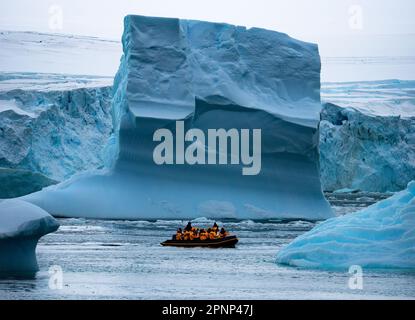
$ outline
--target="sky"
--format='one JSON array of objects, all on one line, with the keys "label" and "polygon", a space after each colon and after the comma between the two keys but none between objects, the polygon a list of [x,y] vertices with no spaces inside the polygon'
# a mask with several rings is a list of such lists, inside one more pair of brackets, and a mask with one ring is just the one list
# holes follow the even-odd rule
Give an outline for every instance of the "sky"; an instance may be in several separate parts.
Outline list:
[{"label": "sky", "polygon": [[[194,0],[37,0],[1,0],[0,5],[0,29],[7,30],[23,30],[47,32],[57,32],[95,36],[118,39],[122,32],[122,18],[128,14],[135,14],[195,19],[230,23],[241,25],[262,27],[285,32],[302,39],[310,39],[330,35],[382,35],[415,33],[415,20],[413,16],[415,9],[415,1],[411,0],[287,0],[212,0],[206,1]],[[50,22],[53,15],[59,13],[59,9],[63,18],[61,28],[56,28]],[[356,19],[363,23],[356,23]]]},{"label": "sky", "polygon": [[[251,27],[260,27],[287,33],[297,39],[317,43],[322,57],[415,57],[415,20],[413,16],[415,9],[415,0],[409,0],[203,0],[35,0],[0,0],[0,30],[34,31],[49,33],[58,33],[93,36],[117,40],[121,38],[123,27],[123,17],[128,14],[136,14],[152,16],[173,17],[231,23]],[[413,78],[415,64],[409,68],[403,65],[400,69],[407,73],[405,77]],[[390,76],[401,72],[393,71]]]}]

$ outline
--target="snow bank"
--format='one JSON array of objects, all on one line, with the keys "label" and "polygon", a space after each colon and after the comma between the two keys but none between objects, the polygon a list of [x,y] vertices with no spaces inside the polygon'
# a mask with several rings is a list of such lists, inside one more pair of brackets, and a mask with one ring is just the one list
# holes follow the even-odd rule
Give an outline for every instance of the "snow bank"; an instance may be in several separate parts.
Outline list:
[{"label": "snow bank", "polygon": [[323,107],[320,128],[320,153],[321,177],[324,190],[331,191],[346,188],[357,190],[378,192],[397,191],[404,190],[409,181],[415,180],[415,117],[387,116],[375,115],[367,111],[360,111],[354,108],[346,108],[327,102]]},{"label": "snow bank", "polygon": [[35,250],[39,238],[58,229],[59,225],[57,221],[45,211],[38,207],[29,203],[18,200],[5,200],[0,203],[0,276],[32,276],[38,269]]},{"label": "snow bank", "polygon": [[406,190],[399,193],[388,199],[384,200],[361,211],[325,221],[309,232],[301,236],[279,252],[277,256],[278,263],[301,267],[311,268],[344,269],[354,265],[359,265],[366,268],[378,268],[415,269],[415,182],[411,182]]},{"label": "snow bank", "polygon": [[[231,25],[174,19],[128,16],[125,20],[125,30],[123,38],[124,55],[114,85],[113,123],[119,142],[113,150],[116,163],[111,171],[104,175],[92,175],[25,197],[30,201],[44,208],[53,214],[74,217],[136,219],[215,217],[252,219],[287,218],[325,219],[333,214],[321,191],[318,158],[318,126],[320,109],[320,60],[317,46],[293,39],[281,33],[255,28],[248,29]],[[195,128],[203,130],[225,128],[262,129],[262,170],[259,176],[242,176],[239,165],[218,166],[193,166],[187,165],[157,166],[152,159],[153,151],[158,143],[153,141],[153,133],[160,128],[174,129],[176,120],[184,121],[186,129]]]}]

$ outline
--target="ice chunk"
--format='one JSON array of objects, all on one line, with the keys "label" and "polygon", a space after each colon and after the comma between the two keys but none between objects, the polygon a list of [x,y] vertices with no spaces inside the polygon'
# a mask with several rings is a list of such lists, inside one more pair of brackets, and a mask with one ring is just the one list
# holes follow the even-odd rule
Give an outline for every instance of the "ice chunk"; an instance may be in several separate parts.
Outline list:
[{"label": "ice chunk", "polygon": [[309,232],[301,236],[279,252],[277,256],[277,261],[282,264],[307,268],[346,269],[353,265],[358,265],[365,268],[380,268],[415,269],[415,182],[411,182],[406,190],[396,194],[390,198],[373,205],[361,211],[325,221]]},{"label": "ice chunk", "polygon": [[[88,175],[24,198],[55,214],[72,217],[135,219],[218,217],[229,217],[246,219],[290,218],[323,219],[333,216],[331,210],[322,193],[319,175],[318,148],[320,101],[320,60],[317,46],[293,39],[281,33],[255,28],[250,29],[224,24],[174,19],[137,16],[126,16],[123,40],[124,54],[114,85],[113,116],[114,131],[118,134],[112,149],[116,151],[116,163],[111,171],[102,175]],[[198,129],[205,133],[210,129],[262,129],[262,170],[258,176],[241,176],[241,165],[184,165],[158,166],[153,160],[153,151],[159,142],[152,141],[155,130],[167,128],[174,132],[177,121],[183,121],[186,129]]]},{"label": "ice chunk", "polygon": [[33,276],[38,270],[35,250],[39,238],[58,229],[59,225],[55,219],[42,209],[32,204],[18,200],[5,200],[0,203],[0,276]]}]

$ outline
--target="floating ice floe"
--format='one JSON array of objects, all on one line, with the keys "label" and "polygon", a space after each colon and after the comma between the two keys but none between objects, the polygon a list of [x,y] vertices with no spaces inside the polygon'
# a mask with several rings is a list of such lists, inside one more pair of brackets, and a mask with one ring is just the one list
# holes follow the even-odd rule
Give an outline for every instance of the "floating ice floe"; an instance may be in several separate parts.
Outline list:
[{"label": "floating ice floe", "polygon": [[19,200],[5,200],[0,203],[0,277],[17,276],[32,276],[38,271],[38,267],[35,250],[39,239],[46,234],[56,231],[59,227],[58,221],[42,209],[32,204]]},{"label": "floating ice floe", "polygon": [[365,268],[415,269],[415,182],[411,182],[406,190],[396,194],[390,198],[379,202],[361,211],[325,221],[309,232],[299,237],[277,254],[277,262],[293,266],[309,268],[340,269],[348,268],[353,265],[358,265]]}]

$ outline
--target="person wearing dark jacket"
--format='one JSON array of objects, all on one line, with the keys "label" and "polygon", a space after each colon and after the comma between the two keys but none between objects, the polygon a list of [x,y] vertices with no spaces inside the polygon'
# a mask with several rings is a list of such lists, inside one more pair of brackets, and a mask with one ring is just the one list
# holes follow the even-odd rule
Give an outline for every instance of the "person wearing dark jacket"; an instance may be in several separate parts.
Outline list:
[{"label": "person wearing dark jacket", "polygon": [[190,232],[192,229],[191,221],[190,223],[189,221],[185,229],[183,230],[186,231]]},{"label": "person wearing dark jacket", "polygon": [[220,232],[220,237],[223,238],[227,237],[228,235],[228,233],[223,227]]}]

